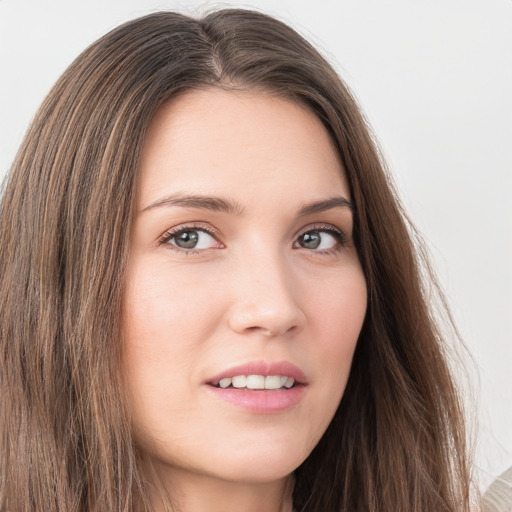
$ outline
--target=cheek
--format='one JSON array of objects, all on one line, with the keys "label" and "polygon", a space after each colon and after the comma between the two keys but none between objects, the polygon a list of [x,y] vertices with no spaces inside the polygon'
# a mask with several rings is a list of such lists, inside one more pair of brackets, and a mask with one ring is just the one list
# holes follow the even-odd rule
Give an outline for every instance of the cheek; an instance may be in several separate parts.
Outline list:
[{"label": "cheek", "polygon": [[343,272],[335,278],[325,280],[326,285],[315,289],[309,296],[309,320],[314,330],[322,333],[318,337],[317,342],[322,345],[322,352],[334,354],[338,353],[343,354],[354,350],[365,317],[367,306],[367,299],[366,282],[362,271],[358,265],[356,267]]},{"label": "cheek", "polygon": [[188,403],[189,393],[197,371],[197,363],[220,315],[218,308],[209,300],[208,282],[202,282],[203,294],[197,295],[197,286],[192,275],[172,271],[170,266],[145,261],[144,265],[133,265],[129,270],[129,279],[124,293],[122,331],[124,354],[123,366],[132,412],[136,421],[145,418],[141,423],[150,423],[149,419],[158,423],[160,415],[170,414],[172,409],[185,412],[189,407]]},{"label": "cheek", "polygon": [[322,378],[317,382],[324,400],[323,405],[332,417],[341,399],[347,382],[356,345],[365,317],[367,306],[367,298],[366,283],[361,269],[357,268],[338,281],[332,280],[333,284],[342,281],[341,285],[328,285],[321,292],[311,295],[311,312],[310,319],[314,340],[315,351],[318,356],[316,360],[316,374]]},{"label": "cheek", "polygon": [[123,309],[124,313],[125,339],[129,345],[145,344],[147,349],[165,350],[170,348],[186,350],[186,345],[191,345],[205,337],[221,313],[217,312],[210,298],[215,285],[210,280],[202,278],[200,273],[178,271],[166,262],[149,262],[143,265],[135,266],[129,270],[130,279],[127,285]]}]

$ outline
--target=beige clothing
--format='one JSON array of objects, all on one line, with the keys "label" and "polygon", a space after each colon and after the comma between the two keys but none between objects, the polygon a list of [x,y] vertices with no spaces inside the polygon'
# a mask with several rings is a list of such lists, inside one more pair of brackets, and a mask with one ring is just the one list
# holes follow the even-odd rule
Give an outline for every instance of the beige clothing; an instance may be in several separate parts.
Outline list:
[{"label": "beige clothing", "polygon": [[483,512],[512,512],[512,466],[495,480],[494,480],[485,493],[482,500]]}]

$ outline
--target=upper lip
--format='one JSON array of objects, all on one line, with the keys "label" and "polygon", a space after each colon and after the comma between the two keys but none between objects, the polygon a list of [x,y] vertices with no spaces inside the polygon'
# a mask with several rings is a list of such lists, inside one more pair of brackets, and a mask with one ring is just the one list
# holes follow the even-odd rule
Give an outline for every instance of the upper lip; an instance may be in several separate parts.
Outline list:
[{"label": "upper lip", "polygon": [[295,365],[287,361],[280,361],[270,362],[261,360],[259,361],[253,361],[227,369],[207,380],[206,383],[214,383],[226,378],[231,378],[235,376],[246,375],[260,375],[267,376],[276,375],[292,377],[298,384],[306,384],[306,377],[303,371]]}]

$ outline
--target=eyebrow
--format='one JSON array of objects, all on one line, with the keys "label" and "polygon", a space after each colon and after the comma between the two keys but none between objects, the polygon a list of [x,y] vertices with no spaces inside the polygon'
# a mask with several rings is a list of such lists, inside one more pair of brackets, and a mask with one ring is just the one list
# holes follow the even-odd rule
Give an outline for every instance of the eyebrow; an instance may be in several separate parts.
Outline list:
[{"label": "eyebrow", "polygon": [[342,196],[337,196],[325,200],[308,203],[302,206],[299,211],[299,217],[310,215],[316,213],[317,213],[336,208],[343,207],[349,208],[353,213],[354,209],[354,204],[348,199]]},{"label": "eyebrow", "polygon": [[[231,200],[219,197],[196,195],[174,194],[158,199],[140,211],[143,212],[156,208],[177,206],[221,212],[242,216],[245,212],[245,208],[238,203]],[[354,205],[350,200],[342,196],[336,196],[325,200],[309,202],[305,204],[299,209],[298,216],[302,217],[336,208],[345,207],[354,212]]]},{"label": "eyebrow", "polygon": [[173,194],[157,200],[144,208],[141,212],[156,208],[177,206],[221,212],[239,215],[240,216],[244,214],[244,208],[239,204],[231,200],[215,197],[196,195]]}]

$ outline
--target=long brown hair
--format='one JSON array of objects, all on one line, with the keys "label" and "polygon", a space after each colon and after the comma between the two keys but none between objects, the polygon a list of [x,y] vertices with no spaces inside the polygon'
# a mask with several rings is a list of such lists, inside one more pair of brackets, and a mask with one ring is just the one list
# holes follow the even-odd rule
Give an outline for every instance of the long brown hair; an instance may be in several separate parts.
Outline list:
[{"label": "long brown hair", "polygon": [[137,169],[146,129],[157,109],[178,92],[208,86],[263,89],[308,106],[322,121],[339,150],[355,206],[355,241],[368,286],[368,308],[345,394],[330,426],[308,459],[297,469],[293,503],[297,512],[355,512],[359,511],[432,512],[469,510],[470,480],[461,402],[447,366],[445,348],[430,305],[431,273],[418,248],[416,236],[400,206],[367,125],[347,87],[314,48],[288,26],[264,14],[228,8],[198,20],[170,12],[157,13],[132,21],[110,32],[82,53],[60,78],[40,108],[13,164],[0,209],[0,509],[11,511],[114,511],[151,510],[140,462],[132,442],[120,375],[120,311]]}]

